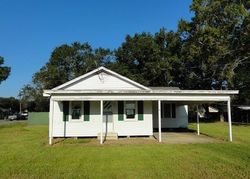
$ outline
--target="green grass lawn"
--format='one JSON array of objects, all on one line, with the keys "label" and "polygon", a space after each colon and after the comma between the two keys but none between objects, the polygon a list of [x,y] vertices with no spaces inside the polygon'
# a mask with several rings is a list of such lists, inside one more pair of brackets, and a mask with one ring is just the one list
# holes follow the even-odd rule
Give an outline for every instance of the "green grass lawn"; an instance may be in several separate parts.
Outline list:
[{"label": "green grass lawn", "polygon": [[[88,145],[88,140],[74,140],[77,142],[62,142],[50,147],[47,139],[48,129],[46,126],[28,126],[25,124],[19,124],[0,126],[0,178],[99,178],[250,178],[250,126],[233,126],[234,143],[227,142],[227,124],[223,123],[214,123],[208,124],[202,123],[200,128],[202,133],[222,139],[222,142],[209,144],[157,144],[123,145],[119,144],[109,145]],[[195,128],[195,124],[190,124],[190,128]]]}]

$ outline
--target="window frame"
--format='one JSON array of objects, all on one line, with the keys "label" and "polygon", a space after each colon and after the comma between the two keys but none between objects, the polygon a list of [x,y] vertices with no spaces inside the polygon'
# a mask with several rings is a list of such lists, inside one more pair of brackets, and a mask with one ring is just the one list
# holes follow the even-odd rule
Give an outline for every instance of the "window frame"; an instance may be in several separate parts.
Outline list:
[{"label": "window frame", "polygon": [[[162,101],[161,104],[161,118],[164,119],[176,119],[176,105],[175,103],[171,103]],[[173,112],[173,105],[175,109],[175,110],[174,114]],[[168,114],[169,111],[170,116],[166,115]],[[169,109],[167,109],[167,106],[169,106]],[[166,109],[165,107],[166,105]]]},{"label": "window frame", "polygon": [[[69,121],[72,122],[82,122],[83,120],[83,114],[84,116],[83,111],[84,113],[83,106],[83,101],[69,101]],[[72,103],[74,103],[75,102],[80,102],[81,106],[80,107],[80,118],[78,119],[73,119],[72,116]]]},{"label": "window frame", "polygon": [[[137,101],[124,101],[124,114],[125,118],[124,116],[124,121],[137,121],[138,120],[137,117],[138,119],[137,114],[138,116],[137,111],[138,113],[137,108]],[[135,106],[135,113],[134,118],[127,118],[126,110],[126,106],[127,102],[134,102]]]}]

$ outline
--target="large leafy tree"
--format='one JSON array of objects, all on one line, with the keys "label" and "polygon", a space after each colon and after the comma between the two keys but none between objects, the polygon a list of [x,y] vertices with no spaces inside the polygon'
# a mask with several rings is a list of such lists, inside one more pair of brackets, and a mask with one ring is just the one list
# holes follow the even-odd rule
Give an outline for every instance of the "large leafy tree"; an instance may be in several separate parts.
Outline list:
[{"label": "large leafy tree", "polygon": [[239,59],[243,59],[244,61],[245,62],[239,64],[239,66],[236,70],[236,73],[234,81],[235,87],[236,89],[240,89],[240,94],[238,97],[237,102],[240,103],[246,104],[250,104],[250,75],[248,71],[249,71],[250,67],[250,22],[250,16],[249,16],[243,20],[242,26],[238,29],[237,28],[238,33],[236,37],[236,41],[234,45],[234,47]]},{"label": "large leafy tree", "polygon": [[115,54],[117,58],[116,61],[114,70],[118,71],[122,74],[125,75],[134,80],[145,85],[152,86],[169,86],[174,79],[174,76],[177,74],[174,68],[175,66],[177,67],[180,62],[178,56],[178,49],[180,49],[180,38],[173,32],[168,32],[162,28],[159,32],[153,35],[148,33],[135,34],[134,36],[128,35],[125,40],[120,47],[116,50]]},{"label": "large leafy tree", "polygon": [[4,63],[4,58],[0,56],[0,83],[8,78],[9,74],[10,74],[11,68],[6,66],[2,66]]},{"label": "large leafy tree", "polygon": [[169,32],[162,28],[154,36],[155,44],[156,42],[159,51],[160,57],[159,62],[157,62],[155,66],[157,67],[154,71],[156,72],[155,77],[151,83],[152,85],[161,86],[176,86],[181,87],[181,84],[179,83],[180,79],[183,79],[183,72],[182,74],[183,68],[183,62],[181,58],[180,53],[181,46],[182,44],[181,39],[178,33],[171,31]]},{"label": "large leafy tree", "polygon": [[[120,71],[120,73],[136,81],[145,85],[149,85],[150,83],[149,79],[144,77],[146,73],[151,74],[152,70],[149,71],[149,67],[150,63],[151,65],[159,59],[159,52],[156,44],[152,35],[147,33],[144,33],[140,34],[136,34],[133,36],[127,35],[125,42],[122,43],[121,47],[119,47],[115,53],[116,57],[117,57],[116,64],[119,68],[115,68]],[[151,66],[151,69],[153,69],[153,66]]]},{"label": "large leafy tree", "polygon": [[0,109],[1,107],[0,111],[1,113],[1,110],[6,110],[10,112],[18,112],[19,110],[19,100],[14,98],[15,97],[3,98],[5,97],[0,97]]},{"label": "large leafy tree", "polygon": [[48,111],[49,109],[49,105],[48,107],[49,102],[48,99],[43,97],[42,95],[43,91],[41,88],[37,88],[36,86],[29,84],[25,85],[24,86],[20,91],[18,97],[20,98],[20,102],[22,107],[22,110],[26,109],[29,111]]},{"label": "large leafy tree", "polygon": [[[190,23],[181,19],[178,30],[183,42],[181,51],[181,55],[184,61],[186,78],[182,82],[185,88],[194,89],[209,89],[212,78],[217,78],[218,80],[227,79],[232,88],[234,85],[233,81],[237,69],[240,65],[245,63],[250,56],[244,55],[239,51],[241,47],[238,37],[239,29],[241,29],[246,19],[249,15],[249,11],[247,1],[229,0],[194,0],[191,6],[191,9],[195,14]],[[245,48],[248,52],[250,50]]]},{"label": "large leafy tree", "polygon": [[86,73],[100,66],[112,63],[113,59],[112,53],[109,49],[105,49],[101,48],[94,49],[87,43],[82,43],[75,42],[70,45],[64,44],[54,49],[49,60],[38,72],[33,75],[32,84],[26,85],[20,90],[19,95],[21,100],[30,110],[39,111],[48,111],[48,100],[42,96],[43,90],[46,89],[51,89],[66,82]]},{"label": "large leafy tree", "polygon": [[40,71],[34,74],[33,79],[33,83],[37,86],[43,89],[50,89],[54,87],[64,83],[74,78],[94,69],[98,67],[108,60],[111,54],[110,50],[101,48],[94,50],[92,48],[88,43],[81,44],[81,43],[76,42],[71,45],[64,44],[56,48],[52,53],[48,63],[40,69]]}]

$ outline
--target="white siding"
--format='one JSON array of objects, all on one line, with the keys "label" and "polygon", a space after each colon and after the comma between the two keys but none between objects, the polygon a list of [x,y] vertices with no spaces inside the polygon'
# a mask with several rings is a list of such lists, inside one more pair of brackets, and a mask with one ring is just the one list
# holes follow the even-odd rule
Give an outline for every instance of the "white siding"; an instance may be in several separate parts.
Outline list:
[{"label": "white siding", "polygon": [[[188,126],[188,105],[180,105],[176,104],[176,118],[170,118],[162,119],[162,124],[161,122],[162,128],[187,128]],[[158,128],[158,115],[157,111],[158,109],[157,102],[153,102],[153,126],[154,128]]]},{"label": "white siding", "polygon": [[[53,137],[77,137],[92,136],[96,136],[100,133],[101,129],[100,116],[100,101],[90,101],[90,121],[72,121],[70,120],[66,122],[63,121],[63,109],[62,102],[54,102],[53,126]],[[152,102],[148,101],[144,102],[144,121],[137,121],[137,113],[135,117],[136,120],[132,121],[126,121],[124,113],[124,121],[118,121],[118,114],[117,103],[115,100],[112,104],[113,112],[114,128],[114,132],[118,132],[118,136],[130,136],[149,135],[153,135],[152,106]],[[105,123],[103,123],[103,129],[105,129]]]},{"label": "white siding", "polygon": [[63,136],[70,137],[93,136],[97,136],[97,135],[100,131],[100,124],[101,126],[100,117],[100,102],[95,101],[91,101],[93,102],[90,102],[90,112],[91,116],[90,117],[90,121],[82,121],[84,120],[78,121],[70,121],[70,120],[66,122],[63,121],[63,107],[62,102],[55,102],[53,120],[53,137],[65,137]]},{"label": "white siding", "polygon": [[114,102],[114,120],[115,132],[119,133],[118,134],[118,136],[132,136],[149,135],[153,135],[153,124],[152,117],[153,119],[152,112],[152,102],[150,101],[144,101],[144,119],[143,121],[139,121],[137,120],[138,118],[137,113],[135,116],[135,120],[126,120],[125,113],[124,116],[124,121],[118,121],[118,119],[117,102]]},{"label": "white siding", "polygon": [[108,74],[104,72],[99,73],[101,74],[95,74],[91,76],[76,82],[76,83],[70,85],[62,89],[69,90],[122,90],[139,90],[140,88],[130,83],[111,74]]}]

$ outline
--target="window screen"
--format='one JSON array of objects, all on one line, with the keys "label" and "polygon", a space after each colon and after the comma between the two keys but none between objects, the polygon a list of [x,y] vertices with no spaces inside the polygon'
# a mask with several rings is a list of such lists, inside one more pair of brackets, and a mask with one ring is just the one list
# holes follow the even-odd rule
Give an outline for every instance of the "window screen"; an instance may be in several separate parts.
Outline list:
[{"label": "window screen", "polygon": [[125,106],[126,118],[129,119],[134,119],[135,117],[135,102],[133,101],[127,101]]},{"label": "window screen", "polygon": [[79,101],[74,101],[76,102],[72,102],[71,104],[72,114],[71,112],[72,118],[72,120],[79,120],[81,117],[81,102]]}]

